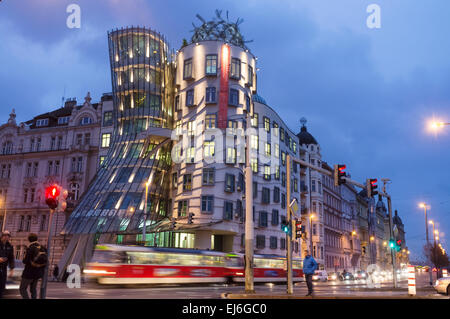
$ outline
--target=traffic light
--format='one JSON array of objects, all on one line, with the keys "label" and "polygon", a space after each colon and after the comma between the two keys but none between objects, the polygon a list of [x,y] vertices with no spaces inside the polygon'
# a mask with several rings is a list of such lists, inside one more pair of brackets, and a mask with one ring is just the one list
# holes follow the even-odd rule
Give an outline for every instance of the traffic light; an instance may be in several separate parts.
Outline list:
[{"label": "traffic light", "polygon": [[344,170],[346,169],[346,165],[338,164],[340,165],[336,164],[338,165],[334,165],[334,182],[335,186],[338,186],[347,182],[345,178],[347,174],[346,173]]},{"label": "traffic light", "polygon": [[55,184],[46,188],[45,193],[45,201],[49,208],[53,210],[58,207],[58,199],[60,194],[60,190],[58,185]]},{"label": "traffic light", "polygon": [[378,187],[376,183],[377,183],[377,179],[367,179],[366,182],[367,197],[370,198],[371,198],[378,194],[378,191],[376,191],[377,187]]},{"label": "traffic light", "polygon": [[302,234],[302,221],[297,219],[295,219],[295,238],[297,239],[301,238]]},{"label": "traffic light", "polygon": [[396,250],[399,251],[401,250],[402,244],[402,240],[400,239],[399,238],[396,242]]},{"label": "traffic light", "polygon": [[291,233],[290,228],[291,228],[289,224],[286,219],[285,219],[281,221],[281,227],[282,231],[286,233],[286,234],[290,234]]},{"label": "traffic light", "polygon": [[195,215],[194,213],[189,213],[188,216],[188,224],[193,224],[193,219]]},{"label": "traffic light", "polygon": [[389,247],[392,249],[394,249],[396,245],[395,241],[392,239],[389,241]]},{"label": "traffic light", "polygon": [[59,202],[57,209],[58,211],[63,212],[66,210],[67,206],[67,202],[66,202],[68,195],[69,195],[68,190],[64,189],[61,194],[61,197],[58,202]]}]

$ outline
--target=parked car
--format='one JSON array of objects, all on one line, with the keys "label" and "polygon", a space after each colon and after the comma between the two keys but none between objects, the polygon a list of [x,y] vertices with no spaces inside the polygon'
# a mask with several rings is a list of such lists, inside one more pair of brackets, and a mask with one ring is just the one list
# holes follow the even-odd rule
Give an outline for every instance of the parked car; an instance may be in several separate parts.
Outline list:
[{"label": "parked car", "polygon": [[328,279],[328,275],[326,271],[327,270],[316,270],[312,278],[313,281],[327,281]]},{"label": "parked car", "polygon": [[450,296],[450,277],[444,277],[437,280],[436,280],[434,288],[439,293],[444,293]]}]

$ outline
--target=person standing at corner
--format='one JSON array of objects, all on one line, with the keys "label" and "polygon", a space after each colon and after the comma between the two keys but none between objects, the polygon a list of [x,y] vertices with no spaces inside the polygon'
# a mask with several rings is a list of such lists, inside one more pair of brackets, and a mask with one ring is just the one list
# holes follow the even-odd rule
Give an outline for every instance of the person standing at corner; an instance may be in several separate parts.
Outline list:
[{"label": "person standing at corner", "polygon": [[30,299],[27,290],[29,286],[32,300],[37,298],[37,286],[39,279],[43,277],[44,272],[47,261],[48,261],[46,249],[39,244],[37,235],[32,233],[28,237],[30,244],[27,249],[26,254],[23,260],[24,268],[22,275],[22,278],[19,290],[21,295],[25,299]]},{"label": "person standing at corner", "polygon": [[5,290],[7,277],[7,270],[8,264],[10,268],[10,272],[9,277],[13,277],[13,270],[15,267],[14,252],[13,247],[10,243],[11,236],[9,231],[4,231],[1,236],[0,241],[0,298],[2,298]]},{"label": "person standing at corner", "polygon": [[313,289],[312,278],[315,271],[318,267],[318,264],[310,254],[308,250],[305,250],[305,257],[303,261],[303,271],[308,289],[308,294],[305,296],[311,296],[313,293]]}]

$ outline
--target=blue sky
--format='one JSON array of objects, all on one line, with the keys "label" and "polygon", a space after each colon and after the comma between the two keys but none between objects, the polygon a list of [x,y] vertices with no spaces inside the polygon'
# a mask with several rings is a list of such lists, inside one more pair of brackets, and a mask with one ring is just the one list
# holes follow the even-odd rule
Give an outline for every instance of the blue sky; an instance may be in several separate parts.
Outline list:
[{"label": "blue sky", "polygon": [[[210,1],[80,0],[23,0],[19,1],[3,0],[0,4],[0,86],[1,124],[6,121],[11,109],[15,107],[18,121],[24,121],[39,113],[60,106],[64,91],[66,98],[77,97],[80,102],[89,90],[94,100],[98,100],[104,92],[111,92],[106,32],[112,28],[133,25],[148,26],[166,35],[173,48],[178,49],[184,37],[190,39],[193,21],[198,25],[197,12],[205,18],[212,17],[216,8],[229,11],[230,19],[243,18],[242,31],[246,38],[254,41],[248,45],[258,59],[258,76],[259,92],[294,131],[299,130],[299,117],[306,116],[308,128],[322,146],[324,159],[330,163],[345,163],[355,180],[363,181],[368,177],[389,178],[393,181],[388,188],[393,197],[393,205],[399,212],[406,226],[408,243],[415,258],[421,253],[425,235],[423,211],[417,207],[420,200],[431,204],[430,218],[436,220],[445,246],[446,237],[450,235],[450,128],[436,136],[425,132],[425,121],[433,115],[450,123],[450,43],[448,39],[450,2],[443,0],[390,1],[378,0],[290,0]],[[74,2],[81,6],[82,29],[66,28],[66,6]],[[371,2],[381,6],[381,29],[368,29],[366,8]]]}]

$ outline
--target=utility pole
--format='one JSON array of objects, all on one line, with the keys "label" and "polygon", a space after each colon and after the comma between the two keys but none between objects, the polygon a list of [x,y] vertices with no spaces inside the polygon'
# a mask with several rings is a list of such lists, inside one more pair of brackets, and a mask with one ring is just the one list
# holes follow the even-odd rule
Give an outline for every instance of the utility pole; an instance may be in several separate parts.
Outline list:
[{"label": "utility pole", "polygon": [[286,214],[287,222],[291,230],[286,234],[286,246],[287,252],[286,250],[287,266],[287,294],[293,294],[293,290],[292,267],[292,229],[291,206],[291,182],[290,184],[291,178],[291,158],[289,154],[287,154],[286,159],[287,164],[286,169],[287,173],[286,190],[287,196],[286,205],[287,211],[286,209]]},{"label": "utility pole", "polygon": [[253,266],[254,244],[254,234],[253,211],[253,175],[250,163],[250,126],[251,128],[250,110],[247,110],[246,115],[246,146],[245,169],[245,207],[246,211],[245,220],[245,291],[248,293],[254,293],[254,277]]},{"label": "utility pole", "polygon": [[[393,226],[392,213],[392,209],[391,196],[387,193],[386,188],[386,184],[391,180],[384,178],[386,179],[382,179],[383,185],[383,194],[387,199],[388,204],[389,222],[390,239],[393,239]],[[398,287],[397,281],[396,264],[396,255],[395,250],[391,248],[391,256],[393,272],[393,280],[394,288]]]}]

